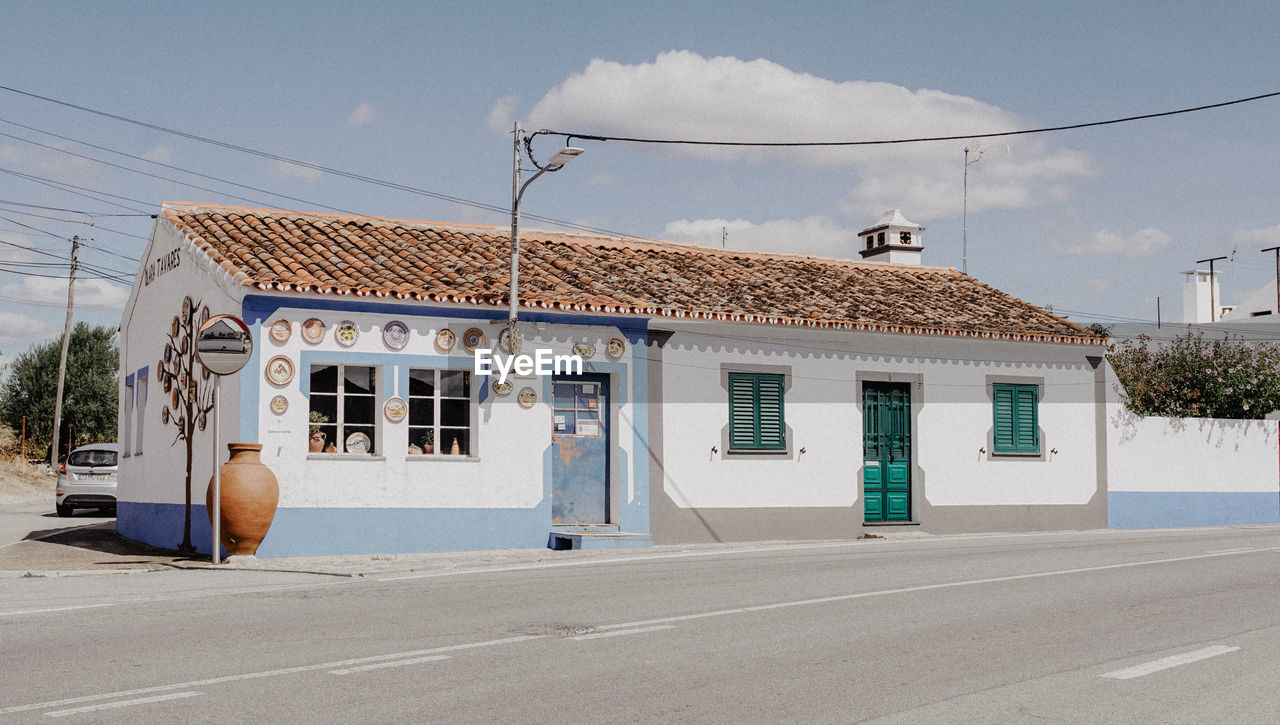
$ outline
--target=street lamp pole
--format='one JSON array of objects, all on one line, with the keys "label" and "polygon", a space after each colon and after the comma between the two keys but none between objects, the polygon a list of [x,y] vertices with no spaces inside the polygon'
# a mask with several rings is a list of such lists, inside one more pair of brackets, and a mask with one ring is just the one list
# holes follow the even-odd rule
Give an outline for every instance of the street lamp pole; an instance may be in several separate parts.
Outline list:
[{"label": "street lamp pole", "polygon": [[513,132],[513,173],[511,219],[511,244],[509,314],[508,324],[513,341],[518,317],[519,236],[519,205],[526,188],[544,173],[558,171],[565,164],[583,152],[583,148],[566,147],[559,150],[550,158],[545,166],[538,166],[539,171],[522,184],[520,172],[521,152],[520,146],[524,139],[521,125],[516,121]]}]

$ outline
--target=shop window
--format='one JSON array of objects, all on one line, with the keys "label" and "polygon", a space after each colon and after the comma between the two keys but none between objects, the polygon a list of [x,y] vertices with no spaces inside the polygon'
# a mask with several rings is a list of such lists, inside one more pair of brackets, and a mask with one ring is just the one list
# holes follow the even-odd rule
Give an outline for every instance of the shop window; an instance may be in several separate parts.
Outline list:
[{"label": "shop window", "polygon": [[783,402],[785,382],[783,374],[734,373],[730,372],[728,376],[730,410],[729,447],[731,451],[786,451],[786,431]]},{"label": "shop window", "polygon": [[134,383],[135,377],[132,373],[125,377],[124,399],[122,404],[120,452],[123,457],[129,457],[132,451],[131,446],[135,392]]},{"label": "shop window", "polygon": [[473,455],[472,427],[471,372],[463,370],[409,369],[409,453],[413,455]]},{"label": "shop window", "polygon": [[142,455],[145,424],[146,403],[148,395],[149,367],[144,367],[138,370],[136,380],[136,402],[134,406],[134,412],[136,416],[136,429],[134,439],[134,455]]},{"label": "shop window", "polygon": [[376,414],[377,367],[334,364],[317,364],[310,367],[309,427],[311,452],[362,454],[378,454]]}]

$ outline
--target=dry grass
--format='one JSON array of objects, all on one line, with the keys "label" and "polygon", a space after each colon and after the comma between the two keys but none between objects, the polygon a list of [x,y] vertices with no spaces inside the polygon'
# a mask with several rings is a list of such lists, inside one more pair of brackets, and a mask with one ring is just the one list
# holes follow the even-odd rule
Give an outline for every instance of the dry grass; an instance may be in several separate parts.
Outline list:
[{"label": "dry grass", "polygon": [[50,474],[46,466],[36,466],[20,460],[0,460],[0,503],[12,503],[36,500],[52,500],[56,483],[56,477]]}]

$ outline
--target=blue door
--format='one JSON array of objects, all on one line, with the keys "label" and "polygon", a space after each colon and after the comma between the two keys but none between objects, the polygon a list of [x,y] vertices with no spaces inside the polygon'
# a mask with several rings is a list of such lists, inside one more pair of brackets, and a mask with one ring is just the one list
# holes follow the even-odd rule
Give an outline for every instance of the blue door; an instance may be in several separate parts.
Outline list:
[{"label": "blue door", "polygon": [[552,484],[553,492],[552,511],[553,525],[588,525],[609,523],[609,495],[608,480],[610,445],[608,392],[608,375],[579,375],[553,377]]},{"label": "blue door", "polygon": [[863,389],[863,423],[864,445],[863,486],[865,521],[909,521],[911,512],[910,495],[911,449],[910,408],[910,389],[907,383],[865,382]]}]

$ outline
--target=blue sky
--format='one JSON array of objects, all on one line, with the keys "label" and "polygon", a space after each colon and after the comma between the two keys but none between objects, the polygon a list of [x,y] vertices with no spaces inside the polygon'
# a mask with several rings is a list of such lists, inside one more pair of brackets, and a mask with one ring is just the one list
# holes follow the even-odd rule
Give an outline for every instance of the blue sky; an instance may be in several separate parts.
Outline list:
[{"label": "blue sky", "polygon": [[[510,204],[511,123],[598,134],[768,141],[859,140],[987,132],[1094,121],[1181,108],[1280,91],[1279,7],[1276,3],[805,2],[488,3],[8,2],[0,8],[0,85],[212,138],[499,207]],[[1235,254],[1222,281],[1229,302],[1273,280],[1274,262],[1259,250],[1280,243],[1279,97],[1210,111],[1106,127],[982,141],[986,152],[969,175],[969,273],[996,287],[1079,319],[1154,318],[1157,295],[1169,320],[1180,315],[1180,273],[1204,257]],[[853,149],[731,152],[590,142],[580,160],[529,188],[523,211],[637,236],[718,244],[725,226],[732,246],[853,256],[852,236],[892,206],[925,226],[925,263],[960,267],[963,141]],[[150,214],[164,200],[203,201],[299,209],[333,207],[382,216],[505,224],[507,215],[305,170],[0,90],[0,134],[0,160],[0,168],[130,198],[110,200]],[[66,282],[30,274],[66,274],[57,268],[13,265],[57,260],[13,245],[65,255],[71,233],[92,238],[86,261],[132,274],[151,223],[147,217],[97,217],[93,227],[29,216],[30,212],[88,222],[84,216],[7,204],[13,202],[104,213],[137,213],[0,172],[0,242],[0,309],[0,353],[7,359],[60,331]],[[78,320],[117,325],[126,288],[106,279],[77,284]],[[16,123],[265,190],[246,192],[11,125]],[[216,189],[207,192],[149,178],[37,146],[21,138]],[[542,136],[534,149],[545,159],[561,141]]]}]

